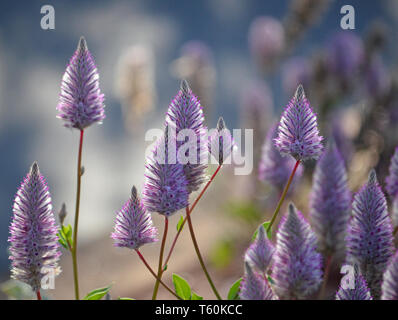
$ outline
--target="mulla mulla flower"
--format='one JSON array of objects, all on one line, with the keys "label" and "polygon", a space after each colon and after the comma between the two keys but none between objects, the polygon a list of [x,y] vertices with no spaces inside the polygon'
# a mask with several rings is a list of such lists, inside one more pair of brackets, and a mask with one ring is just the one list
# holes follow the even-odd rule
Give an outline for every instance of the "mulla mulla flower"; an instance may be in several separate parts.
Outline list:
[{"label": "mulla mulla flower", "polygon": [[[171,102],[167,113],[166,122],[169,125],[174,128],[177,138],[179,134],[192,133],[195,141],[187,141],[187,138],[183,141],[177,141],[177,150],[186,144],[195,143],[196,154],[190,154],[190,148],[184,152],[184,156],[188,158],[187,163],[184,163],[183,168],[188,185],[188,189],[189,193],[198,190],[201,185],[205,180],[205,171],[207,167],[206,162],[208,147],[206,139],[206,128],[204,125],[204,119],[202,107],[198,99],[193,93],[187,82],[184,79],[181,83],[180,90],[176,96]],[[180,158],[178,151],[177,152],[177,160],[181,163],[183,163]]]},{"label": "mulla mulla flower", "polygon": [[13,219],[10,226],[10,236],[8,240],[10,243],[10,259],[12,262],[12,278],[27,283],[37,293],[38,299],[41,299],[40,292],[42,276],[51,271],[53,275],[57,275],[61,272],[58,263],[60,253],[59,248],[56,223],[51,202],[51,198],[46,180],[40,172],[38,164],[35,162],[31,167],[30,171],[24,179],[15,197],[13,208]]},{"label": "mulla mulla flower", "polygon": [[347,246],[347,252],[346,259],[348,264],[359,266],[359,271],[363,276],[367,283],[374,299],[380,299],[382,277],[387,267],[388,262],[394,251],[391,220],[388,214],[386,199],[377,181],[376,173],[373,169],[369,175],[368,181],[358,192],[354,198],[352,206],[352,216],[349,223],[346,240]]},{"label": "mulla mulla flower", "polygon": [[272,277],[274,280],[274,290],[280,299],[303,299],[316,291],[319,287],[322,281],[322,257],[317,251],[317,239],[309,224],[293,204],[290,203],[287,216],[283,217],[279,228],[277,232],[276,248],[273,257]]},{"label": "mulla mulla flower", "polygon": [[254,268],[260,273],[265,274],[271,262],[272,257],[274,253],[275,249],[271,241],[267,237],[265,233],[265,229],[263,225],[261,225],[258,230],[257,237],[247,250],[245,254],[245,260]]},{"label": "mulla mulla flower", "polygon": [[387,268],[383,276],[382,289],[382,294],[381,299],[384,300],[398,300],[398,251],[397,251],[389,263]]},{"label": "mulla mulla flower", "polygon": [[350,213],[351,205],[351,193],[348,187],[347,176],[344,161],[334,141],[330,140],[325,151],[317,162],[315,171],[313,177],[313,185],[310,200],[310,217],[314,231],[318,237],[319,245],[319,250],[323,252],[326,256],[343,253],[345,243],[345,234]]},{"label": "mulla mulla flower", "polygon": [[65,121],[65,126],[69,128],[74,128],[82,130],[96,122],[101,123],[105,117],[104,106],[104,96],[101,92],[99,86],[99,75],[93,57],[88,49],[84,37],[81,37],[78,46],[67,67],[62,80],[61,88],[61,92],[57,109],[59,113],[57,117]]},{"label": "mulla mulla flower", "polygon": [[362,275],[359,273],[357,268],[354,268],[354,278],[353,285],[351,288],[348,283],[341,285],[336,293],[336,300],[373,300],[373,298],[367,285],[367,284]]},{"label": "mulla mulla flower", "polygon": [[253,271],[249,263],[245,261],[245,272],[241,283],[239,292],[239,296],[241,300],[276,300],[278,299],[273,292],[266,279],[262,276]]},{"label": "mulla mulla flower", "polygon": [[143,194],[143,200],[146,207],[150,212],[156,212],[167,217],[175,213],[179,210],[188,206],[188,199],[189,197],[187,180],[184,174],[184,166],[173,159],[170,151],[170,147],[175,141],[175,137],[167,125],[164,134],[158,141],[153,151],[152,157],[150,157],[146,166],[147,170]]},{"label": "mulla mulla flower", "polygon": [[218,164],[222,165],[226,159],[230,156],[234,149],[235,145],[231,134],[229,130],[226,126],[224,121],[221,116],[218,121],[216,129],[213,132],[209,137],[209,145],[208,147],[211,155],[217,160]]},{"label": "mulla mulla flower", "polygon": [[278,126],[278,135],[275,139],[275,145],[282,155],[291,155],[298,161],[304,161],[310,159],[318,159],[323,149],[322,143],[323,137],[319,135],[319,131],[317,125],[317,118],[310,105],[306,97],[302,85],[299,85],[293,98],[291,99],[283,113]]},{"label": "mulla mulla flower", "polygon": [[157,230],[153,225],[151,216],[141,202],[137,194],[137,189],[133,186],[131,196],[118,213],[115,222],[115,229],[111,236],[113,238],[115,246],[120,247],[126,247],[135,250],[145,244],[155,242],[157,241]]},{"label": "mulla mulla flower", "polygon": [[389,169],[389,173],[385,181],[386,183],[386,190],[392,199],[394,199],[398,194],[398,147],[396,147],[393,155],[391,159]]}]

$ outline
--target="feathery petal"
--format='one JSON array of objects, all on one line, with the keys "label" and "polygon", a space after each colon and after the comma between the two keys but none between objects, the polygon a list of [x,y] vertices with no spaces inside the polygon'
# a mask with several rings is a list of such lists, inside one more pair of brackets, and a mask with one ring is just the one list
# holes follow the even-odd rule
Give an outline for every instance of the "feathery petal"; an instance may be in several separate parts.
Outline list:
[{"label": "feathery petal", "polygon": [[258,274],[253,271],[248,263],[246,261],[245,266],[245,273],[242,281],[240,287],[239,296],[241,300],[276,300],[278,299],[274,294],[271,288],[268,283],[268,281]]},{"label": "feathery petal", "polygon": [[398,300],[398,251],[397,251],[389,263],[387,269],[384,274],[383,277],[382,290],[382,294],[381,299],[384,300]]}]

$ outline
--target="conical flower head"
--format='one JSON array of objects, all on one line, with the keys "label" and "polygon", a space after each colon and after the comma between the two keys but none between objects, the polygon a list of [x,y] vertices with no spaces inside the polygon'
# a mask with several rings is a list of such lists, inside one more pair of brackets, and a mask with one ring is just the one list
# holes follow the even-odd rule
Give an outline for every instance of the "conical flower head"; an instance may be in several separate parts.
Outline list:
[{"label": "conical flower head", "polygon": [[78,47],[71,59],[67,67],[62,80],[60,97],[57,109],[59,113],[57,117],[65,121],[65,126],[69,128],[74,128],[82,130],[96,122],[101,123],[105,117],[104,106],[104,96],[101,92],[99,86],[99,75],[93,58],[87,47],[85,39],[81,37]]},{"label": "conical flower head", "polygon": [[210,153],[217,161],[221,166],[225,161],[231,154],[235,146],[232,136],[229,130],[226,126],[224,121],[222,117],[220,117],[217,124],[217,128],[210,134],[209,139],[209,149]]},{"label": "conical flower head", "polygon": [[336,293],[336,300],[373,300],[369,289],[364,278],[360,275],[356,267],[354,273],[354,277],[353,288],[346,284],[341,285]]},{"label": "conical flower head", "polygon": [[277,233],[276,249],[273,258],[272,277],[275,283],[274,289],[277,295],[282,299],[302,299],[308,296],[317,290],[322,280],[322,257],[317,251],[317,239],[309,224],[298,210],[290,203],[287,217],[283,217]]},{"label": "conical flower head", "polygon": [[274,253],[275,249],[271,241],[267,238],[265,230],[263,225],[261,225],[258,230],[257,237],[247,250],[245,254],[245,261],[247,262],[254,268],[259,272],[265,274],[271,262],[272,257]]},{"label": "conical flower head", "polygon": [[368,181],[359,191],[354,198],[352,206],[352,216],[349,223],[346,241],[347,243],[347,254],[346,259],[348,264],[358,266],[360,272],[364,277],[370,289],[374,299],[380,299],[381,283],[383,274],[386,270],[387,264],[393,253],[394,248],[393,244],[392,227],[390,218],[388,214],[386,199],[377,181],[376,173],[373,169],[369,175]]},{"label": "conical flower head", "polygon": [[344,250],[346,230],[351,208],[351,193],[348,187],[346,171],[344,161],[335,143],[331,139],[326,149],[316,164],[316,168],[313,177],[313,185],[310,200],[310,217],[314,231],[318,237],[319,243],[319,250],[327,255],[340,253]]},{"label": "conical flower head", "polygon": [[128,200],[117,214],[116,218],[114,231],[111,236],[114,240],[114,245],[118,247],[125,247],[133,249],[137,249],[145,244],[155,242],[157,241],[157,230],[153,225],[151,216],[143,205],[137,194],[137,189],[133,187],[130,199]]},{"label": "conical flower head", "polygon": [[177,162],[171,151],[176,142],[175,137],[167,125],[164,135],[159,139],[151,157],[148,160],[146,167],[147,171],[143,194],[143,200],[146,207],[150,212],[157,212],[162,215],[169,216],[173,214],[179,210],[188,206],[188,200],[189,196],[187,179],[184,173],[184,166]]},{"label": "conical flower head", "polygon": [[268,283],[268,281],[258,274],[253,271],[249,264],[246,261],[245,266],[245,273],[242,281],[240,287],[239,296],[241,300],[276,300],[278,299],[274,294],[271,288]]},{"label": "conical flower head", "polygon": [[323,147],[321,142],[324,138],[319,135],[319,131],[317,125],[317,119],[315,114],[312,110],[304,92],[302,85],[299,85],[293,98],[291,99],[283,113],[278,128],[278,136],[275,140],[275,145],[282,155],[291,155],[297,160],[317,159],[321,154]]},{"label": "conical flower head", "polygon": [[205,180],[205,171],[207,167],[206,163],[208,148],[206,136],[206,128],[204,125],[204,118],[202,108],[198,99],[193,93],[187,82],[183,79],[178,93],[174,99],[170,103],[166,119],[166,123],[175,129],[177,140],[177,161],[182,164],[188,185],[188,189],[189,193],[198,190],[200,186]]},{"label": "conical flower head", "polygon": [[395,198],[397,196],[398,192],[398,147],[396,147],[395,151],[391,159],[389,170],[389,174],[386,179],[386,189],[391,198]]},{"label": "conical flower head", "polygon": [[[262,148],[262,153],[260,162],[259,167],[259,179],[264,182],[268,183],[279,190],[283,190],[284,186],[285,186],[294,167],[296,162],[293,157],[290,156],[282,157],[280,153],[276,147],[275,148],[274,139],[278,136],[277,125],[278,124],[274,124],[269,130]],[[293,183],[297,182],[304,171],[300,165],[296,171],[293,181]]]},{"label": "conical flower head", "polygon": [[26,283],[31,286],[34,291],[40,290],[42,277],[49,273],[57,275],[61,272],[58,263],[60,254],[57,233],[57,228],[51,202],[51,198],[47,184],[44,177],[41,174],[37,163],[35,162],[26,176],[17,192],[14,202],[13,209],[13,218],[10,227],[10,236],[8,240],[10,243],[10,259],[12,262],[11,277]]},{"label": "conical flower head", "polygon": [[397,251],[389,263],[387,269],[384,274],[383,278],[382,289],[382,294],[381,299],[384,300],[398,300],[398,251]]}]

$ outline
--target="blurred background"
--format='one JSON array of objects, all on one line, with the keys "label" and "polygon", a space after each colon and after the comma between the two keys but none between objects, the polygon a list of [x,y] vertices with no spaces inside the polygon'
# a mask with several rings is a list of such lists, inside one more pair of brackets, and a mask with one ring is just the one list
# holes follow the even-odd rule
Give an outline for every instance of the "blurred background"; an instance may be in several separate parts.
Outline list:
[{"label": "blurred background", "polygon": [[[114,248],[110,238],[115,214],[129,196],[133,184],[142,189],[146,147],[145,132],[151,128],[161,128],[169,102],[178,91],[179,79],[186,78],[202,102],[208,128],[214,127],[219,116],[223,116],[229,128],[254,128],[254,170],[250,176],[234,176],[231,166],[225,166],[193,214],[198,240],[217,285],[224,297],[230,285],[243,273],[242,257],[256,227],[269,217],[277,202],[282,187],[258,178],[263,143],[270,126],[278,117],[299,83],[303,84],[312,106],[318,114],[322,136],[333,135],[345,158],[353,192],[363,183],[370,168],[376,166],[381,181],[385,175],[394,148],[398,143],[398,91],[397,46],[398,2],[394,0],[371,1],[309,0],[265,1],[261,0],[145,1],[50,1],[3,1],[0,5],[0,189],[0,277],[2,291],[13,297],[29,298],[29,290],[9,281],[8,231],[14,194],[33,161],[37,160],[43,174],[47,177],[56,213],[66,203],[68,214],[66,223],[73,223],[76,182],[78,131],[65,129],[55,115],[62,75],[81,35],[85,37],[98,66],[101,88],[106,98],[106,118],[103,124],[87,129],[83,154],[85,173],[83,177],[80,226],[79,269],[82,295],[113,282],[111,297],[150,298],[154,280],[132,251]],[[197,293],[207,298],[214,298],[198,264],[188,233],[185,229],[165,274],[165,281],[170,284],[173,271],[187,279]],[[64,251],[61,261],[63,272],[56,280],[56,288],[45,293],[51,299],[73,299],[73,288],[70,253]],[[306,163],[304,172],[298,177],[290,196],[305,214],[314,163]],[[355,30],[342,31],[340,9],[345,3],[355,7]],[[40,9],[46,3],[55,8],[55,30],[42,30]],[[152,266],[156,266],[159,244],[145,246],[142,251]],[[154,215],[154,222],[162,232],[162,220]],[[171,298],[161,288],[159,298]],[[178,214],[170,220],[172,226],[178,222]],[[209,175],[216,169],[210,165]]]}]

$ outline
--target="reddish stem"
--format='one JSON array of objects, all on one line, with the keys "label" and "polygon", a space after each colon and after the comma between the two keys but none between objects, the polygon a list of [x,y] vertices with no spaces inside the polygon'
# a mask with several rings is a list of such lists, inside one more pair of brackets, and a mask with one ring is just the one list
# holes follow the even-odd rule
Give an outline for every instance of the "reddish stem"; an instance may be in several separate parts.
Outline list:
[{"label": "reddish stem", "polygon": [[167,236],[168,228],[168,218],[169,217],[165,216],[165,222],[163,236],[159,257],[159,261],[157,278],[155,284],[153,292],[152,300],[156,300],[157,294],[159,288],[159,284],[161,279],[162,274],[163,256],[165,244]]},{"label": "reddish stem", "polygon": [[37,289],[36,293],[37,297],[37,300],[42,300],[41,294],[39,289],[38,291]]}]

